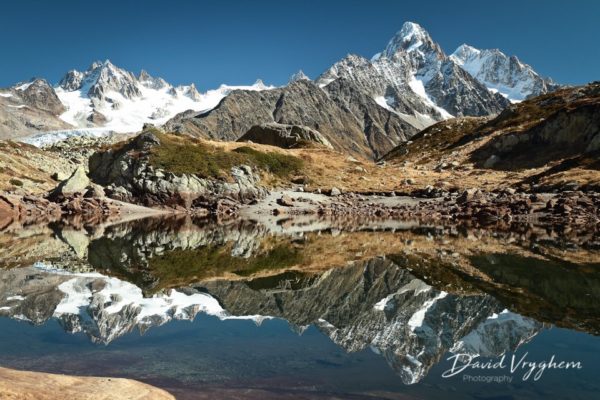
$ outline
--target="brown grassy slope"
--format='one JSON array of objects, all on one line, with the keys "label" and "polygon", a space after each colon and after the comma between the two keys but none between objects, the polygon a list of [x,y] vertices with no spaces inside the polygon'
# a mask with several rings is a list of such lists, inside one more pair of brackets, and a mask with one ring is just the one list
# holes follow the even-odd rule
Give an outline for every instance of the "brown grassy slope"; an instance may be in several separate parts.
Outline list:
[{"label": "brown grassy slope", "polygon": [[0,191],[11,191],[21,194],[39,194],[54,188],[57,182],[50,177],[56,172],[60,172],[63,175],[68,175],[75,169],[75,165],[68,160],[54,153],[41,150],[31,145],[9,141],[0,141]]},{"label": "brown grassy slope", "polygon": [[[231,179],[230,172],[231,167],[244,164],[257,168],[262,173],[262,184],[271,187],[288,187],[296,183],[306,183],[308,190],[338,188],[345,191],[367,192],[396,190],[401,184],[403,177],[366,159],[354,158],[335,150],[315,145],[292,149],[284,149],[277,147],[252,143],[212,141],[180,135],[153,132],[159,139],[160,145],[151,149],[149,161],[155,167],[177,174],[195,174],[199,176],[217,179]],[[114,152],[128,151],[128,142],[122,142],[111,146]]]},{"label": "brown grassy slope", "polygon": [[446,176],[443,171],[433,172],[430,181],[448,178],[457,184],[477,186],[515,185],[523,183],[536,183],[549,187],[572,182],[581,186],[600,187],[599,163],[595,162],[600,141],[600,83],[594,83],[581,87],[563,89],[513,105],[495,118],[459,118],[438,123],[417,134],[412,140],[397,147],[382,159],[389,162],[427,171],[435,170],[441,163],[453,164],[448,167],[454,170],[451,176]]}]

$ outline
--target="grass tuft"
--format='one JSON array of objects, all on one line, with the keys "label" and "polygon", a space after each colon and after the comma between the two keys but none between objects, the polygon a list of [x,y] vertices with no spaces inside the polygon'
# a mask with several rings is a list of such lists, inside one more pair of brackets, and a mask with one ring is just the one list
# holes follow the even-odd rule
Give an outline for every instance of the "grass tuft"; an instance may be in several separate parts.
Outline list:
[{"label": "grass tuft", "polygon": [[242,165],[249,165],[283,178],[303,168],[303,161],[296,157],[283,154],[262,152],[249,147],[241,147],[230,151],[206,144],[191,138],[184,138],[173,135],[163,134],[156,134],[162,144],[151,150],[150,162],[153,166],[178,175],[193,174],[203,178],[211,178],[224,179],[228,177],[232,167]]}]

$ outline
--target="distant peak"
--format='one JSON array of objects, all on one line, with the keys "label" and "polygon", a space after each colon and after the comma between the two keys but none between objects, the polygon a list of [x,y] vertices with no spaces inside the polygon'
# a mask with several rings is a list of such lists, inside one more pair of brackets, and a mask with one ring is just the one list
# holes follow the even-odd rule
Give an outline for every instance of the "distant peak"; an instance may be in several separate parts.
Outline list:
[{"label": "distant peak", "polygon": [[405,22],[400,31],[397,32],[389,42],[384,51],[381,55],[376,55],[375,60],[381,57],[392,58],[396,53],[403,52],[410,53],[419,50],[433,51],[437,53],[442,51],[433,41],[427,31],[418,24],[413,22]]},{"label": "distant peak", "polygon": [[400,36],[404,37],[408,39],[411,38],[416,35],[428,35],[428,34],[419,24],[412,22],[408,21],[403,24],[403,25],[400,31],[399,32]]},{"label": "distant peak", "polygon": [[253,85],[255,87],[261,88],[265,88],[267,87],[262,80],[263,79],[257,79]]},{"label": "distant peak", "polygon": [[143,68],[140,72],[138,79],[143,80],[147,80],[152,78],[152,76],[144,69]]},{"label": "distant peak", "polygon": [[310,81],[310,78],[301,70],[299,70],[291,76],[288,82],[288,84],[290,84],[299,81],[306,80]]},{"label": "distant peak", "polygon": [[456,49],[455,53],[478,53],[481,51],[480,50],[474,47],[467,44],[462,44]]},{"label": "distant peak", "polygon": [[471,46],[466,44],[462,44],[451,54],[450,58],[458,64],[461,65],[466,61],[474,57],[478,56],[482,51]]}]

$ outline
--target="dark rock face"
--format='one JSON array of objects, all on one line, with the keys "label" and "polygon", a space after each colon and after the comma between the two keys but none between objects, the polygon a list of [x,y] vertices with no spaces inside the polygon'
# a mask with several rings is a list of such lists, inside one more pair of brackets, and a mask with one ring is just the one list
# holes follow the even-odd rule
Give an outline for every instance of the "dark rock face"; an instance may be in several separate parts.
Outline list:
[{"label": "dark rock face", "polygon": [[61,115],[66,109],[56,94],[53,88],[43,79],[35,79],[25,90],[21,91],[20,95],[25,104],[38,109],[47,111],[55,115]]},{"label": "dark rock face", "polygon": [[[283,88],[258,92],[254,91],[235,91],[222,100],[216,108],[204,113],[183,113],[168,121],[163,128],[168,131],[173,131],[216,140],[237,140],[255,125],[274,122],[282,124],[306,126],[321,133],[336,149],[363,156],[376,157],[392,148],[395,143],[408,139],[417,129],[401,121],[397,115],[379,106],[371,99],[364,104],[359,92],[351,89],[346,90],[352,94],[345,95],[341,89],[350,82],[341,82],[334,88],[326,92],[310,81],[301,80]],[[354,109],[361,112],[355,114]],[[348,107],[353,106],[354,110]]]},{"label": "dark rock face", "polygon": [[95,110],[90,113],[86,120],[96,125],[105,125],[108,120],[105,115]]},{"label": "dark rock face", "polygon": [[585,86],[561,90],[514,105],[507,109],[496,118],[481,128],[483,132],[503,130],[502,134],[496,136],[473,153],[473,160],[485,168],[506,169],[533,168],[543,166],[549,162],[594,153],[600,150],[600,84],[592,83]]},{"label": "dark rock face", "polygon": [[499,113],[511,103],[499,94],[493,94],[481,83],[472,77],[451,60],[446,60],[441,64],[440,73],[435,75],[425,86],[426,90],[438,105],[446,110],[453,115],[458,116],[483,116]]},{"label": "dark rock face", "polygon": [[368,144],[375,159],[380,157],[392,148],[398,143],[406,141],[420,130],[414,126],[412,121],[407,121],[399,116],[399,114],[391,112],[377,104],[369,95],[362,91],[345,79],[341,78],[336,80],[325,87],[324,89],[332,99],[344,109],[350,110],[362,124],[363,130]]},{"label": "dark rock face", "polygon": [[59,118],[66,109],[59,99],[52,87],[44,79],[36,79],[28,83],[19,85],[3,90],[0,99],[0,139],[13,139],[39,132],[72,128],[72,126]]},{"label": "dark rock face", "polygon": [[302,146],[303,144],[312,143],[328,147],[332,147],[328,140],[317,131],[305,126],[280,124],[276,123],[266,123],[268,124],[255,125],[247,132],[237,140],[241,142],[248,141],[255,143],[270,145],[285,148],[292,148]]}]

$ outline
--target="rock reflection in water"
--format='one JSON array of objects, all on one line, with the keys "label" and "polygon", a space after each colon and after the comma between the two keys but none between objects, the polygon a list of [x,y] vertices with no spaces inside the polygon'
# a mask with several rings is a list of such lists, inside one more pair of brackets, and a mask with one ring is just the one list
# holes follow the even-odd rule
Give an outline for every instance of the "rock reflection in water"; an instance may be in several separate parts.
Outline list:
[{"label": "rock reflection in water", "polygon": [[[201,225],[187,219],[149,220],[92,228],[82,231],[55,227],[37,230],[35,235],[25,236],[48,253],[39,252],[25,257],[24,249],[12,249],[0,255],[13,257],[22,250],[22,262],[36,262],[34,266],[0,269],[0,315],[40,324],[55,318],[67,332],[83,332],[94,342],[107,344],[132,330],[144,331],[176,319],[192,319],[200,312],[223,318],[249,318],[259,324],[265,318],[283,318],[299,333],[312,324],[344,349],[353,352],[368,348],[381,355],[406,384],[418,382],[449,351],[493,357],[512,351],[535,336],[548,323],[566,323],[554,319],[558,309],[569,310],[568,326],[594,333],[598,319],[588,302],[596,298],[600,280],[594,271],[573,262],[553,258],[555,265],[530,250],[531,238],[519,239],[480,232],[476,242],[472,240],[473,233],[458,234],[434,228],[413,228],[407,231],[377,232],[341,232],[328,230],[287,235],[274,232],[260,224],[245,222],[223,225]],[[534,255],[549,277],[570,268],[571,276],[563,282],[577,279],[585,281],[583,288],[591,293],[589,301],[573,301],[572,285],[562,284],[562,296],[553,296],[546,290],[537,288],[534,279],[521,279],[531,272],[518,265]],[[574,253],[565,256],[574,261],[579,256]],[[546,252],[555,255],[554,247],[547,247]],[[539,307],[531,307],[531,299],[535,299]],[[578,319],[577,310],[585,310]]]}]

